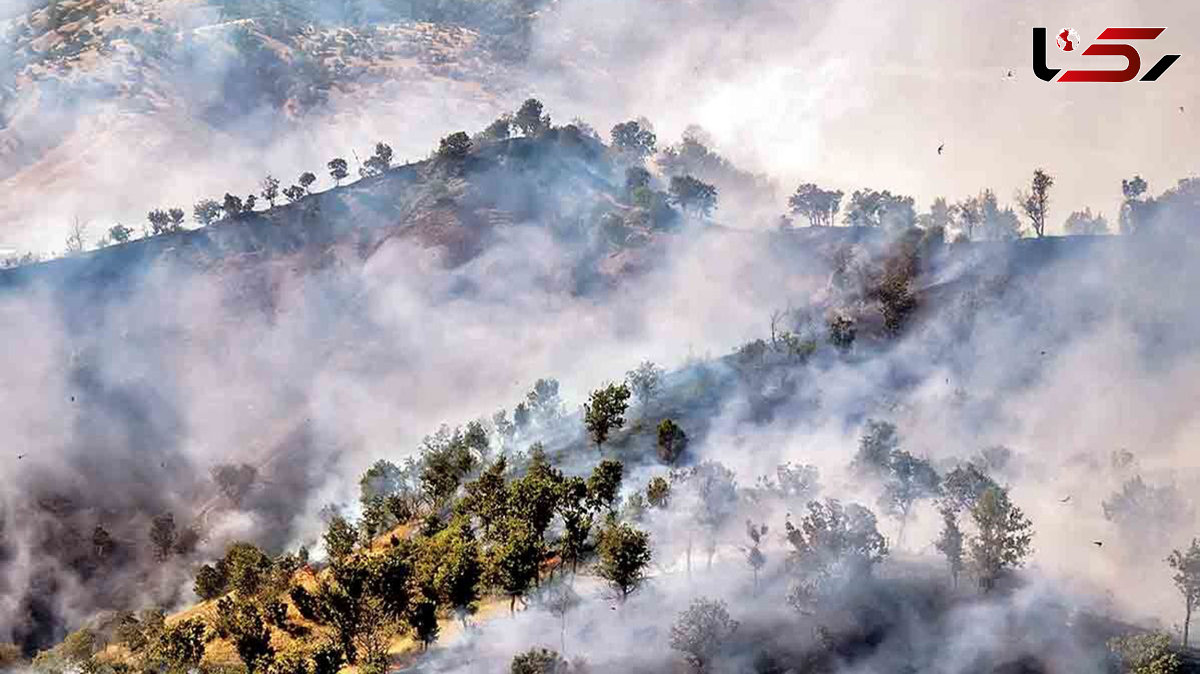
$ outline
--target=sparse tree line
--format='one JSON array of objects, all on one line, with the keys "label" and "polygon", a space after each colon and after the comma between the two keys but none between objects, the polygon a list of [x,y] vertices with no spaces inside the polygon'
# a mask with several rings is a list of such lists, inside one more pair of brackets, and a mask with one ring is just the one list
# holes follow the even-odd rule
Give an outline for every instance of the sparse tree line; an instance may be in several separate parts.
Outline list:
[{"label": "sparse tree line", "polygon": [[[815,227],[832,226],[840,213],[846,225],[903,229],[914,227],[940,232],[952,241],[1009,240],[1022,236],[1022,216],[1034,236],[1045,236],[1054,177],[1037,168],[1028,187],[1016,194],[1017,210],[1002,206],[991,189],[952,204],[938,197],[927,213],[917,214],[912,197],[866,188],[853,191],[843,209],[844,192],[805,182],[788,200],[789,214],[782,217],[781,225],[789,228],[796,217]],[[707,148],[702,132],[690,130],[678,145],[660,148],[648,121],[640,119],[614,125],[606,151],[618,167],[624,167],[624,181],[618,192],[633,209],[630,213],[608,211],[599,216],[598,227],[619,242],[628,237],[632,227],[667,227],[682,213],[706,219],[719,207],[719,189],[692,173],[727,170],[727,162]],[[513,114],[503,115],[473,137],[462,130],[442,138],[433,155],[447,167],[457,167],[482,146],[512,138],[600,140],[590,126],[579,120],[556,128],[539,100],[530,98]],[[273,175],[264,176],[256,192],[243,196],[227,193],[220,199],[202,199],[191,208],[191,222],[199,228],[257,213],[260,203],[272,210],[283,200],[295,204],[314,194],[317,174],[305,171],[289,186]],[[1148,230],[1155,219],[1198,187],[1187,179],[1158,199],[1146,197],[1147,183],[1137,176],[1122,183],[1124,198],[1119,223],[1122,234]],[[141,232],[142,238],[185,231],[189,219],[182,206],[151,209]],[[358,177],[365,180],[385,174],[395,166],[393,149],[380,141],[370,156],[359,162]],[[1070,213],[1063,226],[1068,234],[1106,234],[1111,230],[1105,217],[1087,210]],[[108,228],[96,243],[97,248],[132,242],[137,232],[122,223]],[[73,255],[87,250],[86,224],[76,220],[66,241],[66,254]],[[351,164],[343,157],[334,157],[325,167],[336,189],[351,176]],[[5,258],[0,264],[10,267],[42,261],[40,256],[27,254]],[[646,169],[646,161],[655,157],[661,179]]]}]

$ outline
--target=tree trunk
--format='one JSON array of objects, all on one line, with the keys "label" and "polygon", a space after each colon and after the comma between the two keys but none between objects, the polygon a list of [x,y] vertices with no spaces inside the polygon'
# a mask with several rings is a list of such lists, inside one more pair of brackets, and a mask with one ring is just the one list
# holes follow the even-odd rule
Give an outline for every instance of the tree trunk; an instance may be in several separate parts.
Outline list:
[{"label": "tree trunk", "polygon": [[1193,598],[1187,597],[1185,603],[1185,619],[1183,627],[1183,646],[1185,649],[1188,647],[1190,623],[1193,606]]}]

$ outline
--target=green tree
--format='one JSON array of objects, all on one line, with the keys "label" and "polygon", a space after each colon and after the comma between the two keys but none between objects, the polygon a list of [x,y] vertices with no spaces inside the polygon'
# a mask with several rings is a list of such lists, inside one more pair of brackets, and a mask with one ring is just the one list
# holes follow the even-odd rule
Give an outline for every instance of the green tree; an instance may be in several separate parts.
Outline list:
[{"label": "green tree", "polygon": [[602,448],[603,443],[608,440],[611,432],[623,427],[631,393],[627,385],[623,383],[619,385],[610,383],[592,392],[584,406],[584,423],[592,439],[596,444],[599,452]]},{"label": "green tree", "polygon": [[1114,638],[1108,641],[1108,647],[1120,660],[1123,667],[1122,671],[1132,674],[1175,674],[1183,670],[1180,657],[1171,651],[1169,635],[1159,633],[1147,633]]},{"label": "green tree", "polygon": [[440,559],[435,578],[435,584],[443,603],[454,610],[465,629],[467,625],[467,617],[475,613],[478,607],[483,570],[480,547],[467,523],[460,520],[452,524],[443,537],[438,548]]},{"label": "green tree", "polygon": [[1149,184],[1138,174],[1131,179],[1122,179],[1122,193],[1124,198],[1119,216],[1120,231],[1124,234],[1131,234],[1136,232],[1144,222],[1151,200],[1143,199]]},{"label": "green tree", "polygon": [[942,481],[943,493],[943,507],[948,508],[955,513],[971,510],[979,499],[989,488],[998,487],[995,481],[975,464],[970,462],[956,466]]},{"label": "green tree", "polygon": [[564,564],[570,562],[573,572],[577,571],[578,563],[587,551],[588,540],[594,520],[589,504],[587,483],[582,477],[573,476],[564,479],[560,486],[560,496],[558,500],[558,513],[563,523],[563,531],[559,541],[559,552]]},{"label": "green tree", "polygon": [[624,471],[624,466],[620,461],[609,459],[604,459],[594,469],[587,482],[588,498],[593,508],[598,509],[604,508],[610,511],[615,511],[617,505],[619,493]]},{"label": "green tree", "polygon": [[806,183],[799,186],[796,191],[789,199],[789,208],[793,214],[807,218],[811,226],[831,226],[840,207],[840,203],[843,196],[843,191],[825,190],[812,183]]},{"label": "green tree", "polygon": [[606,580],[623,601],[640,586],[645,576],[645,571],[652,557],[649,535],[626,524],[608,526],[600,535],[599,546],[600,563],[597,575]]},{"label": "green tree", "polygon": [[551,650],[542,648],[536,648],[515,655],[511,661],[510,670],[511,674],[563,674],[569,669],[566,661],[557,653]]},{"label": "green tree", "polygon": [[237,592],[240,598],[248,599],[256,595],[263,586],[272,568],[272,560],[257,547],[247,542],[237,542],[230,546],[225,556],[219,564],[221,574],[227,578],[228,588]]},{"label": "green tree", "polygon": [[349,176],[348,165],[345,159],[339,157],[331,160],[327,165],[331,176],[335,182],[335,187],[339,187],[341,181]]},{"label": "green tree", "polygon": [[190,618],[178,622],[164,629],[159,639],[159,655],[167,663],[169,671],[182,672],[192,671],[197,668],[205,653],[207,627],[201,619]]},{"label": "green tree", "polygon": [[664,419],[657,427],[657,438],[658,456],[663,463],[673,465],[687,448],[688,438],[685,432],[672,419]]},{"label": "green tree", "polygon": [[240,601],[234,604],[229,626],[229,631],[235,650],[250,674],[267,668],[274,656],[274,650],[270,642],[271,633],[258,608],[251,603]]},{"label": "green tree", "polygon": [[1054,183],[1054,178],[1038,167],[1034,172],[1029,190],[1020,194],[1020,205],[1025,215],[1029,220],[1035,234],[1039,239],[1045,235],[1045,225],[1049,202],[1049,192]]},{"label": "green tree", "polygon": [[366,161],[362,170],[362,176],[367,177],[379,175],[383,174],[391,168],[392,160],[394,155],[391,147],[387,143],[380,142],[376,144],[374,152]]},{"label": "green tree", "polygon": [[1190,622],[1195,604],[1200,595],[1200,543],[1197,539],[1193,539],[1189,548],[1184,551],[1174,550],[1167,559],[1168,564],[1174,572],[1173,581],[1184,599],[1185,607],[1185,619],[1183,623],[1183,635],[1182,640],[1183,646],[1187,648],[1189,640]]},{"label": "green tree", "polygon": [[550,128],[550,117],[544,113],[544,108],[542,103],[536,99],[531,98],[526,100],[518,110],[513,119],[513,124],[527,137],[536,137]]},{"label": "green tree", "polygon": [[221,564],[215,566],[206,564],[201,567],[197,573],[193,588],[195,593],[201,600],[206,601],[215,599],[226,593],[228,581],[225,575],[220,570]]},{"label": "green tree", "polygon": [[335,515],[330,518],[324,538],[325,546],[330,559],[335,562],[341,561],[352,553],[358,538],[358,532],[342,515]]},{"label": "green tree", "polygon": [[543,553],[542,545],[528,523],[517,518],[508,518],[503,525],[501,541],[491,549],[489,557],[489,573],[492,583],[510,597],[510,612],[515,612],[516,599],[522,599],[538,579]]},{"label": "green tree", "polygon": [[696,672],[705,672],[713,659],[739,627],[739,622],[731,618],[724,602],[701,597],[692,601],[689,607],[679,615],[671,627],[669,641],[671,648],[682,653],[688,662]]},{"label": "green tree", "polygon": [[969,558],[982,590],[986,592],[993,588],[997,579],[1008,569],[1020,567],[1030,550],[1032,538],[1032,524],[1019,508],[1012,504],[1005,489],[988,486],[970,511],[977,531],[968,541]]},{"label": "green tree", "polygon": [[345,654],[338,644],[330,642],[320,642],[313,650],[311,656],[313,664],[312,674],[338,674],[342,667],[345,660]]},{"label": "green tree", "polygon": [[455,504],[460,512],[472,514],[478,518],[483,527],[485,537],[490,537],[493,528],[503,517],[509,508],[509,492],[506,487],[505,476],[508,466],[506,457],[501,456],[494,462],[475,480],[466,485],[464,496]]},{"label": "green tree", "polygon": [[717,188],[690,175],[673,176],[670,181],[669,191],[671,203],[686,211],[702,217],[709,217],[717,206],[718,200],[718,192]]}]

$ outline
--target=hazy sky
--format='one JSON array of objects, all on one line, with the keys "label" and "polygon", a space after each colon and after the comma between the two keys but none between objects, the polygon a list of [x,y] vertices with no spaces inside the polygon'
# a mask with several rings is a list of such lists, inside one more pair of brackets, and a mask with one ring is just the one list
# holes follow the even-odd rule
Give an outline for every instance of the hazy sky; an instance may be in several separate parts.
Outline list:
[{"label": "hazy sky", "polygon": [[[864,185],[912,194],[923,207],[937,195],[958,198],[990,186],[1006,201],[1039,165],[1057,177],[1051,221],[1056,228],[1069,211],[1089,205],[1115,219],[1121,179],[1140,172],[1157,191],[1194,172],[1200,116],[1196,85],[1200,58],[1200,2],[1039,2],[955,2],[863,0],[836,2],[672,2],[616,0],[626,11],[599,21],[585,3],[569,11],[560,48],[570,50],[579,36],[600,26],[609,31],[613,54],[628,53],[630,34],[643,33],[652,45],[636,58],[616,58],[590,73],[610,86],[600,97],[657,121],[660,135],[673,139],[689,123],[699,123],[714,134],[725,154],[777,176],[790,188],[798,181],[827,182],[848,190]],[[1159,39],[1141,46],[1144,73],[1165,53],[1183,55],[1157,82],[1113,84],[1045,83],[1031,73],[1032,27],[1047,26],[1051,35],[1068,26],[1076,29],[1085,45],[1108,26],[1166,26]],[[1050,45],[1050,67],[1121,68],[1119,57],[1081,57]],[[598,102],[586,99],[580,110]]]},{"label": "hazy sky", "polygon": [[[937,195],[959,200],[989,186],[1006,202],[1040,165],[1056,177],[1049,220],[1054,232],[1071,211],[1088,206],[1116,221],[1121,179],[1140,172],[1156,193],[1194,172],[1199,141],[1200,3],[1185,1],[959,2],[938,4],[929,0],[563,0],[540,20],[531,67],[508,96],[478,97],[476,87],[448,81],[415,89],[408,84],[362,96],[335,96],[332,114],[307,120],[290,133],[249,143],[205,129],[177,108],[157,112],[152,120],[101,114],[93,103],[82,106],[85,120],[66,143],[48,152],[24,174],[0,183],[0,249],[60,250],[74,216],[92,222],[91,242],[117,220],[139,227],[149,208],[188,203],[229,191],[246,195],[268,171],[282,176],[323,166],[329,157],[367,149],[381,138],[393,144],[400,159],[421,158],[446,132],[478,129],[492,116],[516,106],[527,94],[540,96],[558,124],[580,116],[605,133],[613,123],[644,115],[654,123],[661,143],[674,142],[687,124],[700,124],[714,136],[719,150],[739,164],[777,178],[783,191],[771,208],[783,212],[787,193],[799,182],[817,181],[846,191],[866,186],[914,195],[921,210]],[[1155,83],[1065,84],[1041,82],[1031,72],[1032,27],[1075,28],[1086,45],[1107,26],[1166,26],[1163,36],[1141,46],[1144,73],[1163,53],[1183,56]],[[1068,54],[1049,46],[1051,67],[1121,67],[1122,59]],[[731,226],[750,226],[749,219],[727,209],[717,217]],[[253,120],[239,133],[262,136]],[[47,124],[32,114],[26,128]]]}]

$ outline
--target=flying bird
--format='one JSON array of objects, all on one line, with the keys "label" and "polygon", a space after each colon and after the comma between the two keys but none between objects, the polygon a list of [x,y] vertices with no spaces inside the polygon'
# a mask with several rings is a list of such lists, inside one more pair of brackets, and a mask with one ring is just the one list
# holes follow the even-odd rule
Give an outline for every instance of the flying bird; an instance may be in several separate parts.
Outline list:
[{"label": "flying bird", "polygon": [[943,143],[942,143],[938,146],[937,151],[938,155],[942,155],[945,145],[944,141]]},{"label": "flying bird", "polygon": [[17,456],[18,460],[22,460],[26,455],[27,454],[20,454]]},{"label": "flying bird", "polygon": [[1071,497],[1070,495],[1069,495],[1059,500],[1062,503],[1066,503],[1070,501]]},{"label": "flying bird", "polygon": [[1184,112],[1185,109],[1183,105],[1179,106],[1179,110],[1180,112]]},{"label": "flying bird", "polygon": [[1102,541],[1093,541],[1093,544],[1098,547],[1102,547],[1103,543]]}]

